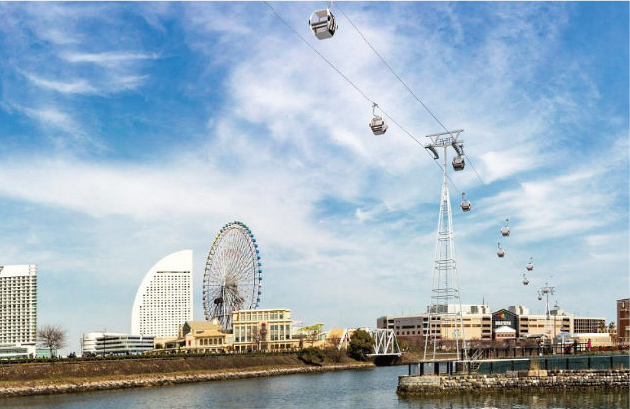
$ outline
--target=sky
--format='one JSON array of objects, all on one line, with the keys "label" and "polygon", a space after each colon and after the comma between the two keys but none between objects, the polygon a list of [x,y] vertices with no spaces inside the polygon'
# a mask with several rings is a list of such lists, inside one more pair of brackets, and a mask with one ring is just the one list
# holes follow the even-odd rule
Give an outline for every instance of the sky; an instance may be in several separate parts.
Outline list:
[{"label": "sky", "polygon": [[[616,319],[616,299],[629,297],[629,107],[628,2],[335,2],[332,8],[340,27],[331,39],[317,40],[306,22],[313,11],[327,7],[327,2],[272,2],[281,19],[263,2],[4,2],[0,4],[0,235],[0,264],[38,264],[38,325],[57,324],[69,331],[68,351],[78,351],[81,333],[103,330],[128,333],[133,299],[145,273],[162,257],[185,248],[194,250],[194,319],[204,319],[201,301],[203,271],[212,240],[224,224],[237,220],[247,224],[257,238],[265,272],[261,308],[291,308],[293,318],[307,324],[323,321],[325,328],[374,326],[379,315],[423,313],[430,299],[442,170],[410,135],[422,142],[443,129],[368,46],[362,35],[447,129],[462,129],[467,165],[463,172],[449,171],[459,288],[462,304],[488,304],[492,310],[525,304],[533,313],[542,313],[545,305],[535,297],[545,282],[556,288],[554,300],[568,313]],[[373,135],[368,125],[372,115],[372,100],[393,119],[385,135]],[[525,287],[520,279],[531,256],[535,266]],[[473,203],[472,212],[459,211],[460,192]],[[500,240],[499,229],[509,217],[512,234]],[[500,260],[496,254],[498,241],[509,255]]]}]

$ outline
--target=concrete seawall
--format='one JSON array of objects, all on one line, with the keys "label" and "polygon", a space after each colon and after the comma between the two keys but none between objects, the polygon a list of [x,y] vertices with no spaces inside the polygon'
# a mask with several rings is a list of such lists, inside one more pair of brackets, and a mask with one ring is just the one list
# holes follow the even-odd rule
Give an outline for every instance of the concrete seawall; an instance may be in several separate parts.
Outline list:
[{"label": "concrete seawall", "polygon": [[335,365],[315,366],[254,370],[238,370],[215,372],[184,374],[151,374],[120,376],[116,379],[101,379],[97,380],[77,379],[66,381],[54,381],[27,382],[22,385],[0,386],[0,398],[23,396],[46,395],[108,390],[147,387],[175,385],[184,383],[218,381],[286,375],[301,373],[311,373],[357,369],[371,369],[373,365],[362,363],[348,363]]},{"label": "concrete seawall", "polygon": [[499,374],[485,375],[481,374],[404,376],[399,377],[397,393],[401,395],[440,395],[449,393],[506,391],[576,389],[628,388],[630,384],[630,371],[626,368],[616,370],[534,370],[516,371]]}]

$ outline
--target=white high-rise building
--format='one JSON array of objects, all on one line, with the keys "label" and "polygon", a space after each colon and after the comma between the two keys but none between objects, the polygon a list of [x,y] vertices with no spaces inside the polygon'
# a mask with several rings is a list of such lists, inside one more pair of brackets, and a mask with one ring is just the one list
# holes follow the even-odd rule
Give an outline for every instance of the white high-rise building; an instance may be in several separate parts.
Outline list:
[{"label": "white high-rise building", "polygon": [[192,290],[193,284],[192,278],[193,272],[193,250],[183,250],[164,257],[149,270],[142,281],[136,295],[131,314],[131,334],[159,337],[177,337],[179,328],[184,322],[193,320],[193,294]]},{"label": "white high-rise building", "polygon": [[0,345],[35,345],[37,332],[37,265],[7,265],[0,267]]}]

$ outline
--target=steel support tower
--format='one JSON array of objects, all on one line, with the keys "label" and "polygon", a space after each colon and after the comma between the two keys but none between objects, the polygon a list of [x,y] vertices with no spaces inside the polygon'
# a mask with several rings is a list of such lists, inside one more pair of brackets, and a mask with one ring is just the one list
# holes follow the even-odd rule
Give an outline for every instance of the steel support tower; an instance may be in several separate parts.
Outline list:
[{"label": "steel support tower", "polygon": [[459,135],[464,130],[458,130],[437,134],[427,135],[432,141],[426,148],[432,151],[437,159],[437,148],[443,148],[443,155],[441,200],[436,239],[431,298],[428,311],[428,321],[424,331],[425,337],[424,360],[430,359],[435,360],[440,353],[444,354],[439,346],[443,334],[445,334],[444,339],[450,339],[455,341],[457,352],[457,358],[463,360],[467,359],[467,349],[464,334],[461,300],[460,300],[454,241],[453,237],[452,216],[447,174],[448,164],[447,158],[448,146],[453,147],[459,154],[464,142],[458,139]]}]

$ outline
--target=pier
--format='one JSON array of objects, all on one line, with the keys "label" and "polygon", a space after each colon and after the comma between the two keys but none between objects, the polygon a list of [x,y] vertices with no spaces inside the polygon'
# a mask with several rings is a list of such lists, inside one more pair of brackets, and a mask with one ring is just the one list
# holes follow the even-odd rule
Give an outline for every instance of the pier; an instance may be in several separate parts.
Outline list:
[{"label": "pier", "polygon": [[399,376],[397,393],[404,395],[429,395],[471,391],[480,391],[536,389],[599,388],[626,388],[630,382],[630,355],[608,355],[606,356],[577,356],[501,359],[496,359],[473,361],[459,360],[425,361],[408,364],[408,375]]}]

